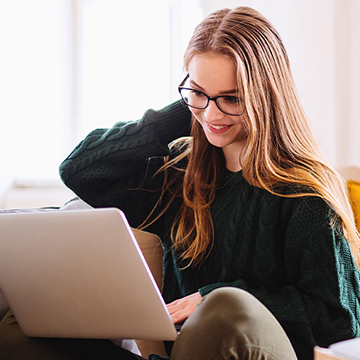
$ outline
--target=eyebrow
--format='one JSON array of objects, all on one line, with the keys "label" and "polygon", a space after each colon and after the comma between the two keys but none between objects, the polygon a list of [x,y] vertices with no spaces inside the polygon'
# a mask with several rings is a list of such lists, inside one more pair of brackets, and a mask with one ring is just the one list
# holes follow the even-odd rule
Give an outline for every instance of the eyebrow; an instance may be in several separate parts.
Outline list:
[{"label": "eyebrow", "polygon": [[[238,90],[236,89],[231,89],[233,90],[223,91],[219,92],[219,94],[237,94],[238,92]],[[203,88],[194,81],[195,80],[190,79],[190,85],[193,85],[197,87],[202,91],[205,92],[204,90],[206,89]]]}]

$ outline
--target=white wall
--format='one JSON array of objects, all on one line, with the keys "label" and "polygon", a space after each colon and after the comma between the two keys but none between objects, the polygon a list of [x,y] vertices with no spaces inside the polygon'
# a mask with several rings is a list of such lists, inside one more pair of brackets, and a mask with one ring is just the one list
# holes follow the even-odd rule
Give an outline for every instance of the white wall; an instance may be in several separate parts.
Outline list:
[{"label": "white wall", "polygon": [[[65,134],[63,123],[67,123],[70,118],[71,107],[69,85],[71,79],[69,51],[66,49],[71,41],[71,25],[65,20],[70,10],[68,1],[56,0],[39,0],[33,1],[14,0],[0,2],[0,103],[1,138],[0,143],[0,161],[1,167],[0,182],[5,182],[6,178],[13,178],[21,174],[36,174],[40,177],[57,172],[57,166],[62,154]],[[52,153],[52,160],[47,156]]]},{"label": "white wall", "polygon": [[202,0],[205,15],[219,8],[228,7],[232,8],[240,5],[253,7],[259,11],[271,21],[280,33],[288,52],[294,76],[304,108],[311,126],[320,145],[327,158],[332,165],[338,167],[354,165],[360,166],[360,23],[360,0],[206,0]]},{"label": "white wall", "polygon": [[0,116],[1,128],[0,151],[0,206],[11,206],[3,196],[11,184],[21,184],[21,187],[52,188],[56,183],[62,186],[58,174],[58,167],[61,162],[87,133],[95,128],[112,126],[118,120],[136,120],[149,108],[160,108],[179,98],[177,88],[182,76],[182,54],[194,27],[203,17],[196,0],[138,0],[130,1],[108,0],[0,0]]},{"label": "white wall", "polygon": [[[58,166],[80,139],[92,128],[112,125],[114,121],[138,117],[149,107],[159,107],[179,97],[176,88],[181,76],[182,56],[195,25],[207,14],[217,8],[247,5],[256,8],[272,21],[280,33],[288,50],[295,79],[312,128],[329,161],[335,166],[360,165],[360,52],[360,0],[155,0],[140,7],[140,0],[126,2],[127,10],[121,8],[119,0],[0,0],[0,118],[1,128],[0,151],[0,208],[2,194],[14,179],[26,185],[26,178],[43,180],[58,178]],[[140,88],[145,100],[125,110],[122,89],[127,88],[123,77],[130,73],[137,85],[130,89]],[[159,29],[156,36],[147,36],[150,29],[158,22],[156,16],[166,19],[164,27]],[[110,14],[98,7],[100,3],[115,5],[116,13]],[[131,19],[135,26],[128,31],[121,27],[124,19]],[[148,66],[150,57],[158,62],[155,66]],[[109,65],[119,66],[113,73],[109,72]],[[135,37],[134,30],[139,30],[141,37]],[[106,27],[96,22],[105,19]],[[156,101],[149,98],[149,94],[156,96]],[[160,95],[166,85],[166,95]],[[106,55],[95,58],[96,53]],[[143,91],[143,86],[153,90]],[[140,11],[143,16],[134,16]],[[164,55],[159,54],[166,48]]]}]

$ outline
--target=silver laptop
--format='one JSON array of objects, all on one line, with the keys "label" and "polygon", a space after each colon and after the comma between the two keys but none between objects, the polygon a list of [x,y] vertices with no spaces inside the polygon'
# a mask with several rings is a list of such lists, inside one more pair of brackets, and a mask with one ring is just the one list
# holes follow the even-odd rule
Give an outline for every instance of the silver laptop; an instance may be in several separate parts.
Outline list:
[{"label": "silver laptop", "polygon": [[177,334],[160,292],[150,271],[124,214],[117,208],[57,211],[4,214],[0,215],[0,285],[21,328],[26,335],[40,337],[149,339],[154,340],[174,340]]}]

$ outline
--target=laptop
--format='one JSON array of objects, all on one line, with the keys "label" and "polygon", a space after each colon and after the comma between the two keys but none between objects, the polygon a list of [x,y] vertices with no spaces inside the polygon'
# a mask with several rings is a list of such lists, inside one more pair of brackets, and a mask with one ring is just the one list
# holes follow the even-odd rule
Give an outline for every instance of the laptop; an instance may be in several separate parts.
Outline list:
[{"label": "laptop", "polygon": [[0,214],[0,285],[21,328],[26,335],[36,337],[99,338],[114,339],[175,340],[177,332],[168,312],[163,299],[123,212],[114,208],[94,209]]}]

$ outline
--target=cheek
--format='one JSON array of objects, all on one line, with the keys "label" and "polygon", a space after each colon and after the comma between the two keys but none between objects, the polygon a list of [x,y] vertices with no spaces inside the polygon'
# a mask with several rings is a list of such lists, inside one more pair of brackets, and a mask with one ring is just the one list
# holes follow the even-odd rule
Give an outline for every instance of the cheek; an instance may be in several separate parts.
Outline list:
[{"label": "cheek", "polygon": [[247,137],[249,133],[248,125],[247,125],[246,121],[242,120],[241,123],[242,128],[243,132],[245,135]]}]

